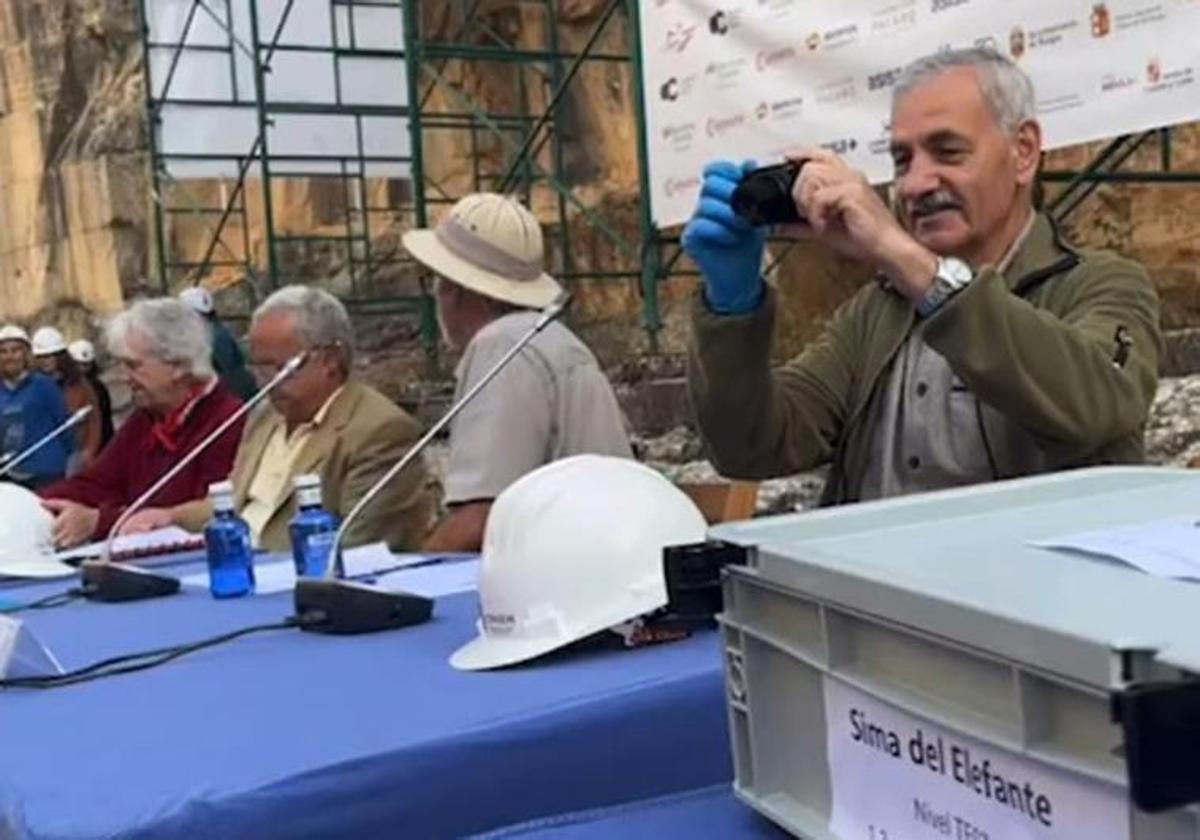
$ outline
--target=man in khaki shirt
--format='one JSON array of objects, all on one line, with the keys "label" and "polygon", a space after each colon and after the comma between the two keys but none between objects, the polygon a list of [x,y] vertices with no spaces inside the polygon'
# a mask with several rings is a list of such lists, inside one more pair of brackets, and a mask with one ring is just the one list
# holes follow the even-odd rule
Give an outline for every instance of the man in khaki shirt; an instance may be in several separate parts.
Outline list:
[{"label": "man in khaki shirt", "polygon": [[[418,440],[420,429],[416,421],[378,392],[350,376],[353,334],[348,314],[340,302],[326,292],[310,287],[289,285],[273,294],[255,313],[250,332],[252,368],[262,382],[275,375],[286,360],[305,350],[309,355],[301,369],[272,392],[268,403],[254,412],[245,429],[232,474],[235,505],[250,527],[257,546],[270,551],[286,551],[290,545],[287,525],[296,512],[293,487],[296,476],[314,472],[321,477],[324,508],[343,518],[365,493]],[[346,535],[346,546],[384,541],[395,550],[418,548],[431,527],[438,495],[420,458],[398,475],[360,516]],[[194,530],[201,528],[212,513],[208,502],[176,508],[176,521]]]},{"label": "man in khaki shirt", "polygon": [[[450,427],[450,452],[444,481],[449,512],[424,545],[429,551],[474,551],[480,549],[492,501],[512,483],[543,464],[576,454],[595,454],[632,458],[624,422],[612,388],[589,349],[563,323],[549,323],[457,416]],[[437,306],[442,335],[450,346],[464,351],[456,373],[456,401],[473,388],[504,355],[512,350],[539,318],[537,310],[550,305],[563,290],[543,269],[543,237],[536,218],[515,200],[495,194],[474,194],[460,200],[436,229],[409,231],[403,241],[411,255],[437,273]]]}]

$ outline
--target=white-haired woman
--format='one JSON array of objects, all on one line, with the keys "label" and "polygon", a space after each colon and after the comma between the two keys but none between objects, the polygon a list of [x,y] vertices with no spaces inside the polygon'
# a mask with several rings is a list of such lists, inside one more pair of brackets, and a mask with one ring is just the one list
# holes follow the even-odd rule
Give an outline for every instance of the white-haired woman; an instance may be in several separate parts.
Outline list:
[{"label": "white-haired woman", "polygon": [[[197,314],[176,299],[141,300],[113,318],[107,329],[110,351],[129,386],[136,408],[101,455],[79,475],[42,490],[45,506],[55,514],[55,542],[62,548],[105,537],[124,508],[240,406],[240,401],[220,384],[212,369],[209,330]],[[231,469],[241,433],[240,425],[236,426],[171,481],[128,524],[126,531],[149,529],[170,521],[159,509],[205,497],[210,483],[225,479]]]}]

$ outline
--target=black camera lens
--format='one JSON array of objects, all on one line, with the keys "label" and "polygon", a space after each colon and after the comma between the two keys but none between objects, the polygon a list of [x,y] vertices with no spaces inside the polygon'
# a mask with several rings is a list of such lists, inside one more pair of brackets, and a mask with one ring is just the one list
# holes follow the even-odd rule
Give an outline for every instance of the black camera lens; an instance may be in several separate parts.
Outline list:
[{"label": "black camera lens", "polygon": [[798,211],[791,192],[804,162],[789,161],[784,163],[756,169],[745,176],[735,189],[731,199],[731,206],[735,212],[754,226],[794,223],[805,221]]}]

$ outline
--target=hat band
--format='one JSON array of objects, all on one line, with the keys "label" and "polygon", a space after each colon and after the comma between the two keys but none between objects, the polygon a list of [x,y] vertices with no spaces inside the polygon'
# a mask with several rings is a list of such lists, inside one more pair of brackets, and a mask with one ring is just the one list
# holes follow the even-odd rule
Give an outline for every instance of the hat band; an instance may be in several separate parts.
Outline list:
[{"label": "hat band", "polygon": [[439,242],[456,256],[482,269],[510,280],[527,282],[536,280],[544,272],[540,261],[526,261],[512,255],[481,238],[451,217],[447,217],[435,228],[435,234]]}]

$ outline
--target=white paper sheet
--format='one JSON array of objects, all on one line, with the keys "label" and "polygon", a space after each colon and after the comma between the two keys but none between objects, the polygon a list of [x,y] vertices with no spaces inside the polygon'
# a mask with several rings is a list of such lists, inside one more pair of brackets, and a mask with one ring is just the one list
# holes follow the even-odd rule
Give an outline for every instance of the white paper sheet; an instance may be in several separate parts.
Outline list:
[{"label": "white paper sheet", "polygon": [[937,838],[1007,840],[1130,840],[1128,795],[1121,788],[1053,767],[906,713],[835,679],[824,677],[828,767],[832,797],[830,833],[846,840],[922,840]]},{"label": "white paper sheet", "polygon": [[1172,518],[1109,529],[1098,530],[1066,535],[1049,539],[1030,541],[1031,545],[1043,548],[1081,552],[1114,559],[1156,576],[1176,578],[1200,579],[1200,528],[1194,518]]},{"label": "white paper sheet", "polygon": [[[189,532],[176,526],[171,526],[144,533],[121,536],[114,541],[113,552],[114,559],[127,559],[131,557],[146,556],[202,548],[204,544],[202,535]],[[60,561],[98,557],[103,553],[104,541],[99,541],[56,553],[55,558]]]},{"label": "white paper sheet", "polygon": [[477,589],[478,585],[480,563],[478,559],[439,562],[414,568],[407,568],[385,574],[377,580],[375,585],[382,590],[393,592],[400,591],[435,598]]}]

